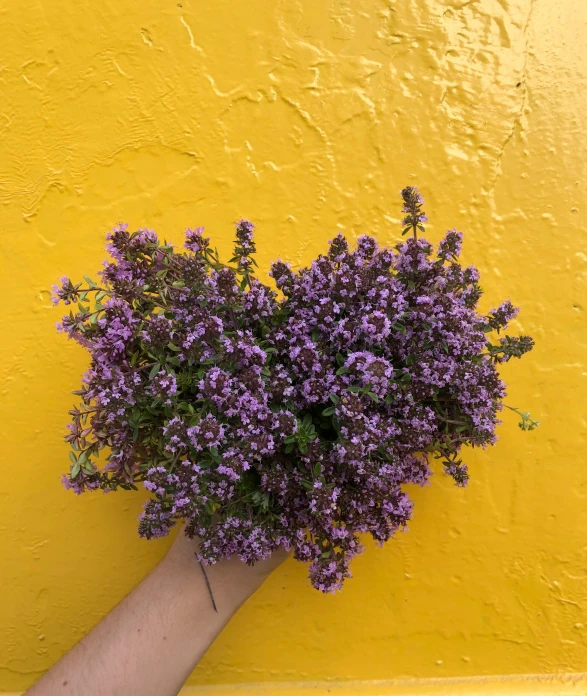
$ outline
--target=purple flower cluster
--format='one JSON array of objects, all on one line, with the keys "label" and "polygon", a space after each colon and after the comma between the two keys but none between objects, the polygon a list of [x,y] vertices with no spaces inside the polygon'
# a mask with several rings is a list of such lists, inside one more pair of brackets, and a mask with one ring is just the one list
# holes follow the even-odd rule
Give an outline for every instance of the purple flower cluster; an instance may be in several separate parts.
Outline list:
[{"label": "purple flower cluster", "polygon": [[[400,191],[404,203],[402,211],[406,214],[401,224],[404,226],[403,234],[407,234],[410,230],[413,231],[414,239],[417,239],[417,230],[424,231],[423,224],[429,220],[422,210],[423,200],[417,187],[408,186]],[[450,238],[447,234],[445,241],[445,245],[450,244]],[[442,247],[439,251],[439,257],[443,255]]]},{"label": "purple flower cluster", "polygon": [[78,393],[82,403],[70,412],[71,469],[64,482],[72,490],[134,488],[140,482],[151,494],[139,523],[139,534],[148,538],[166,535],[175,523],[184,520],[187,535],[201,537],[200,559],[208,564],[235,554],[251,565],[281,547],[292,549],[295,559],[308,563],[312,586],[325,592],[337,590],[350,575],[349,561],[361,551],[360,535],[367,533],[382,543],[407,524],[413,509],[404,484],[428,482],[430,457],[438,458],[458,485],[465,485],[469,473],[458,455],[464,445],[484,447],[493,443],[505,389],[495,369],[499,362],[522,355],[533,346],[530,337],[503,337],[494,345],[486,334],[502,331],[517,312],[508,301],[484,317],[475,310],[480,293],[477,270],[457,263],[463,235],[451,229],[436,250],[416,233],[425,220],[418,190],[409,186],[402,191],[406,220],[415,235],[392,249],[380,247],[372,236],[360,237],[353,251],[340,233],[330,244],[329,251],[298,272],[279,260],[270,269],[276,290],[254,278],[253,224],[242,219],[237,225],[235,252],[229,264],[222,264],[200,228],[187,231],[184,254],[161,242],[151,230],[128,231],[126,224],[117,226],[108,237],[111,259],[101,273],[102,283],[75,284],[65,277],[55,289],[56,300],[76,305],[59,327],[91,352],[91,364]]}]

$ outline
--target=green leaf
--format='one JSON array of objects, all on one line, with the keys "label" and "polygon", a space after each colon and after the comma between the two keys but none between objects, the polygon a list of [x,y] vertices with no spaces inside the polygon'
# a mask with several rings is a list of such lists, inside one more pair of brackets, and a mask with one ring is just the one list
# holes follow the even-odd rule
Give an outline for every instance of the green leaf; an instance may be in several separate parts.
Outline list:
[{"label": "green leaf", "polygon": [[81,468],[81,464],[79,462],[75,462],[77,463],[71,468],[70,477],[73,478],[77,477],[80,472]]},{"label": "green leaf", "polygon": [[329,398],[334,404],[338,404],[340,402],[340,398],[335,394],[331,394],[330,393]]},{"label": "green leaf", "polygon": [[96,288],[97,286],[96,284],[89,276],[85,275],[83,277],[84,279],[88,284],[90,288]]},{"label": "green leaf", "polygon": [[153,366],[149,373],[149,379],[151,379],[160,371],[161,367],[160,363],[158,362],[153,365]]},{"label": "green leaf", "polygon": [[338,352],[335,357],[337,364],[342,365],[344,362],[345,361],[343,355],[339,352]]},{"label": "green leaf", "polygon": [[378,403],[379,401],[379,397],[375,394],[373,392],[369,391],[367,394],[372,400]]},{"label": "green leaf", "polygon": [[167,345],[167,347],[176,352],[178,352],[182,350],[183,349],[179,347],[171,342],[170,341]]},{"label": "green leaf", "polygon": [[362,388],[358,386],[353,386],[355,385],[347,387],[347,391],[355,393],[363,391],[362,390]]},{"label": "green leaf", "polygon": [[69,457],[73,464],[75,464],[77,463],[77,459],[75,453],[72,451],[69,452]]},{"label": "green leaf", "polygon": [[322,411],[322,415],[327,417],[335,413],[335,408],[333,407],[328,407]]},{"label": "green leaf", "polygon": [[348,372],[349,371],[347,367],[343,366],[337,369],[335,374],[338,375],[342,375]]},{"label": "green leaf", "polygon": [[101,291],[96,294],[95,298],[97,302],[100,302],[104,297],[108,296],[108,292],[106,291]]}]

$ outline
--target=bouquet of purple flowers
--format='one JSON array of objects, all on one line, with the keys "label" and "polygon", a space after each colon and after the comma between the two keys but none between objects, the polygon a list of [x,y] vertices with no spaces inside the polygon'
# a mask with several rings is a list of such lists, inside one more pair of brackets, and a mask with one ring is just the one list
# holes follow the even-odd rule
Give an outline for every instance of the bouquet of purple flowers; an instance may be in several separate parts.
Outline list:
[{"label": "bouquet of purple flowers", "polygon": [[[486,447],[493,443],[505,392],[496,364],[527,353],[534,343],[530,337],[498,336],[517,312],[508,300],[485,316],[475,310],[481,294],[478,270],[458,264],[462,234],[449,230],[436,251],[419,235],[426,220],[417,188],[403,188],[405,242],[382,249],[371,236],[360,237],[353,251],[342,234],[336,235],[327,252],[297,272],[280,260],[271,266],[274,288],[255,278],[253,224],[243,219],[237,224],[234,257],[223,264],[200,228],[186,231],[185,252],[180,253],[149,230],[130,231],[120,224],[108,235],[110,256],[98,284],[88,277],[80,284],[63,277],[54,290],[56,300],[75,307],[58,326],[90,352],[91,366],[83,378],[66,439],[71,445],[71,467],[63,482],[74,491],[135,489],[140,482],[151,494],[139,521],[139,535],[148,538],[164,536],[179,521],[185,521],[185,534],[200,537],[199,561],[207,564],[235,554],[251,565],[281,547],[292,549],[295,559],[309,563],[311,585],[324,592],[339,589],[348,576],[351,558],[362,551],[359,534],[368,533],[381,544],[408,523],[413,505],[402,485],[428,482],[430,457],[437,458],[459,486],[470,476],[460,457],[463,445]],[[531,431],[538,423],[514,408],[521,418],[520,428]]]}]

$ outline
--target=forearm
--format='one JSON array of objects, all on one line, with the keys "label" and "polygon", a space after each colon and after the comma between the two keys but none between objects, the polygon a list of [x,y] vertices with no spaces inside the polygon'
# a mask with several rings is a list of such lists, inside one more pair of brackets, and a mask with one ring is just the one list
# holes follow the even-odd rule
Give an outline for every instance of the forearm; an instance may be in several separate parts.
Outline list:
[{"label": "forearm", "polygon": [[142,583],[34,686],[27,693],[31,696],[47,696],[55,694],[82,696],[170,696],[176,694],[207,649],[237,609],[260,585],[275,563],[266,563],[250,568],[234,558],[206,568],[213,591],[218,612],[214,611],[203,573],[193,554],[193,544],[181,536],[162,562]]}]

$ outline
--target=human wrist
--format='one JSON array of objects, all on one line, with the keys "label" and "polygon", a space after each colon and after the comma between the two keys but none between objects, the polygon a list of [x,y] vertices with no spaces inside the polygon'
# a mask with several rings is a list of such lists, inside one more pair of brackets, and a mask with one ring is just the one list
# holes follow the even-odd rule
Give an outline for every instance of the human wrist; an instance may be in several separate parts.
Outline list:
[{"label": "human wrist", "polygon": [[211,593],[217,606],[222,605],[224,609],[234,611],[252,594],[259,588],[274,568],[284,560],[286,553],[278,550],[274,558],[249,566],[236,557],[221,560],[210,565],[200,564],[196,556],[198,545],[197,540],[187,538],[181,530],[161,564],[163,572],[174,576],[188,592],[200,593],[204,591],[212,606]]}]

